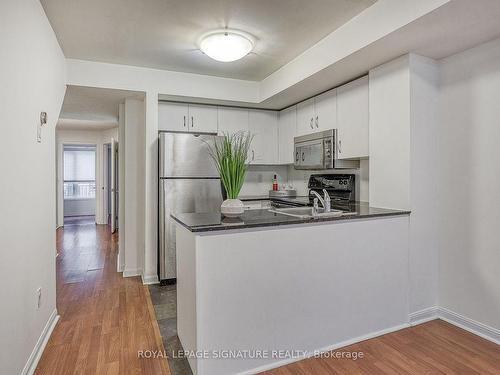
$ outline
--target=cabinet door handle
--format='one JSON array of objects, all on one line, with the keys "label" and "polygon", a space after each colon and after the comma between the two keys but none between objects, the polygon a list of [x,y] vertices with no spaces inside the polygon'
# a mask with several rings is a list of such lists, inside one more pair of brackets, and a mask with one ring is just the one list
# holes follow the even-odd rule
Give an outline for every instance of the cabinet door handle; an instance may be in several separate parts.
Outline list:
[{"label": "cabinet door handle", "polygon": [[314,121],[312,117],[311,119],[310,121],[310,125],[311,129],[314,129],[313,122]]},{"label": "cabinet door handle", "polygon": [[185,128],[186,126],[186,116],[183,117],[184,122],[183,124]]},{"label": "cabinet door handle", "polygon": [[316,128],[319,128],[319,118],[320,117],[316,116]]},{"label": "cabinet door handle", "polygon": [[252,160],[253,162],[255,158],[255,154],[253,149],[252,151]]},{"label": "cabinet door handle", "polygon": [[341,153],[342,153],[342,146],[341,141],[339,138],[339,143],[338,152]]},{"label": "cabinet door handle", "polygon": [[305,160],[304,153],[302,153],[302,161],[304,161]]},{"label": "cabinet door handle", "polygon": [[299,160],[299,153],[297,150],[295,157],[296,162],[300,161]]},{"label": "cabinet door handle", "polygon": [[195,117],[191,116],[191,127],[194,127],[194,118]]}]

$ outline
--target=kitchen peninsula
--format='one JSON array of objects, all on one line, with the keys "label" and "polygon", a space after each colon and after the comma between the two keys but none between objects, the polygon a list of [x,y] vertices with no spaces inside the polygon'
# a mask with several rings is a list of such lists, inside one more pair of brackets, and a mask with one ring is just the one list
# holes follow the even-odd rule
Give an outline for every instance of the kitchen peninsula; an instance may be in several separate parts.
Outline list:
[{"label": "kitchen peninsula", "polygon": [[[240,220],[222,219],[220,213],[171,215],[176,223],[177,261],[178,335],[185,351],[203,353],[202,358],[190,355],[189,362],[194,374],[221,374],[254,373],[324,351],[408,326],[408,262],[409,212],[372,208],[365,204],[359,204],[355,214],[321,218],[298,218],[261,210],[246,210]],[[220,360],[221,353],[247,353],[234,358]],[[293,350],[299,357],[288,356]]]}]

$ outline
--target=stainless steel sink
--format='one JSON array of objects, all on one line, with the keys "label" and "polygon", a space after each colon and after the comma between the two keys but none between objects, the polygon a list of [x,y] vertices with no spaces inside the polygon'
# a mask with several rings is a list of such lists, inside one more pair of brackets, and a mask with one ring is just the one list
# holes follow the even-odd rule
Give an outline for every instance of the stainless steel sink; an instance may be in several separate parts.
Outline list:
[{"label": "stainless steel sink", "polygon": [[326,212],[321,207],[316,214],[317,215],[313,215],[313,207],[288,207],[286,208],[273,208],[269,210],[271,212],[289,216],[300,218],[326,217],[336,217],[341,216],[345,213],[340,210],[333,210],[333,208],[330,212]]}]

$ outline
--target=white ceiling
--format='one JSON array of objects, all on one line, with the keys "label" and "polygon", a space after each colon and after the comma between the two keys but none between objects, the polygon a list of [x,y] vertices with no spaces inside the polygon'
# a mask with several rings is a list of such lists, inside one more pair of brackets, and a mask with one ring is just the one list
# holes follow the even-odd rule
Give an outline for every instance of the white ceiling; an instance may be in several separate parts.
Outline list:
[{"label": "white ceiling", "polygon": [[[57,0],[40,0],[56,34],[66,57],[78,59],[148,67],[250,80],[262,80],[368,7],[377,0],[144,0],[93,0],[79,1]],[[242,29],[258,38],[254,52],[239,61],[228,63],[215,62],[196,48],[197,39],[206,31],[224,27]]]},{"label": "white ceiling", "polygon": [[66,92],[63,104],[57,125],[57,129],[88,130],[100,130],[112,128],[118,126],[118,118],[119,104],[123,102],[127,98],[143,99],[143,93],[132,91],[73,86],[68,86]]}]

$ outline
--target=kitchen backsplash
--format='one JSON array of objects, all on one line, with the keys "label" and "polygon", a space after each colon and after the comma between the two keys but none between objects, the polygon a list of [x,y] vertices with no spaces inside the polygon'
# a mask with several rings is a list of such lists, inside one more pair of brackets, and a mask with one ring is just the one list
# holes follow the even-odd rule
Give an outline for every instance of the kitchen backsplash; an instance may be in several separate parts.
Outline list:
[{"label": "kitchen backsplash", "polygon": [[280,188],[282,184],[292,185],[297,191],[298,195],[307,195],[308,191],[307,187],[308,179],[311,174],[343,174],[347,173],[356,175],[356,200],[369,201],[368,193],[369,193],[368,179],[369,173],[369,160],[361,160],[360,169],[350,170],[339,170],[313,171],[295,170],[293,165],[269,166],[262,166],[250,165],[247,174],[240,196],[252,196],[267,195],[272,186],[273,175],[276,174]]},{"label": "kitchen backsplash", "polygon": [[253,196],[268,195],[268,191],[272,189],[272,183],[274,174],[276,174],[280,184],[287,182],[288,166],[284,165],[276,166],[264,166],[250,165],[247,171],[245,182],[240,193],[240,196]]}]

